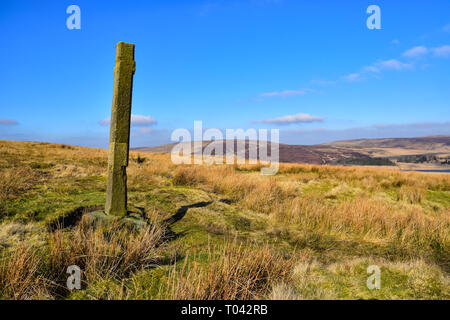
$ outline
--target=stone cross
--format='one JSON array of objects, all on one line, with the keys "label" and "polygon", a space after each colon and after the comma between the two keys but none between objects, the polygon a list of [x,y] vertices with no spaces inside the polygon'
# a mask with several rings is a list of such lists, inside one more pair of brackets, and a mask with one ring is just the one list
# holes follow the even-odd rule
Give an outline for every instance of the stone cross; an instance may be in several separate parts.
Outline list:
[{"label": "stone cross", "polygon": [[127,212],[127,183],[126,168],[128,165],[131,112],[133,77],[135,71],[134,50],[134,44],[119,42],[116,47],[116,59],[114,73],[114,85],[110,127],[110,136],[108,162],[108,179],[107,183],[105,213],[123,217]]}]

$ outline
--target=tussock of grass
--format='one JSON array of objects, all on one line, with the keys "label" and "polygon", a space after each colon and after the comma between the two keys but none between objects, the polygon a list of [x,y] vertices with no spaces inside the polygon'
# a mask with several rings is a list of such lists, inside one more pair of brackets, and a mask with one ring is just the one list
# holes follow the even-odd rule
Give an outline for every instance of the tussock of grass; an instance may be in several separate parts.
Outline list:
[{"label": "tussock of grass", "polygon": [[45,245],[37,247],[31,245],[19,246],[17,250],[4,251],[0,261],[0,298],[15,299],[61,298],[69,293],[64,283],[68,276],[66,272],[68,266],[76,265],[83,270],[83,286],[105,279],[120,279],[128,277],[138,271],[156,267],[161,256],[160,249],[164,241],[164,228],[160,226],[152,226],[139,231],[118,222],[103,228],[92,226],[84,219],[74,230],[67,232],[60,230],[50,233]]},{"label": "tussock of grass", "polygon": [[402,185],[399,190],[398,199],[404,201],[408,202],[412,204],[416,203],[420,203],[425,199],[425,195],[426,191],[425,188],[418,186],[420,187],[415,187]]},{"label": "tussock of grass", "polygon": [[51,298],[46,289],[48,284],[45,278],[40,273],[39,269],[42,263],[42,258],[32,247],[19,245],[11,254],[3,254],[0,259],[0,298],[5,299],[46,299]]},{"label": "tussock of grass", "polygon": [[0,201],[3,201],[16,198],[32,187],[36,181],[36,174],[30,167],[26,166],[24,167],[15,167],[8,169],[0,169]]},{"label": "tussock of grass", "polygon": [[139,232],[134,232],[127,227],[116,222],[106,228],[93,228],[83,220],[82,222],[70,236],[59,230],[51,234],[48,245],[48,255],[52,270],[64,270],[64,266],[77,265],[84,270],[84,275],[87,282],[95,281],[100,278],[110,278],[119,279],[125,277],[138,270],[152,267],[157,263],[159,258],[158,247],[162,244],[164,235],[164,228],[155,226],[146,228]]},{"label": "tussock of grass", "polygon": [[221,250],[213,247],[206,258],[206,262],[191,261],[187,259],[179,271],[174,267],[169,273],[167,289],[160,292],[161,297],[167,299],[229,300],[238,299],[257,299],[263,296],[268,286],[289,277],[289,271],[294,263],[294,259],[284,257],[267,246],[238,245],[234,243],[227,243]]}]

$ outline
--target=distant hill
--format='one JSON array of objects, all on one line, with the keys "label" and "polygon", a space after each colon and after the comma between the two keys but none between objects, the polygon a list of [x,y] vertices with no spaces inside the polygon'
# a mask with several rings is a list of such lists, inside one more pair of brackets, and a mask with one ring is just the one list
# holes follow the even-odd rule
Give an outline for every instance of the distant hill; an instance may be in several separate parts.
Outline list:
[{"label": "distant hill", "polygon": [[[349,148],[333,147],[322,145],[313,146],[301,145],[295,145],[279,144],[279,161],[287,163],[298,163],[321,164],[334,163],[341,159],[360,158],[369,158],[368,156],[362,153],[353,151]],[[134,148],[133,151],[170,153],[172,149],[177,143],[173,143],[154,147]],[[221,140],[219,141],[204,141],[201,147],[202,151],[209,145],[217,147],[218,151],[222,147],[223,154],[225,155],[226,147],[226,140]],[[257,141],[241,141],[245,143],[245,158],[250,158],[250,150],[253,146],[258,150],[257,154],[259,154],[259,147]],[[199,153],[200,150],[194,149],[194,144],[191,142],[192,154]],[[271,146],[271,142],[269,142],[267,152],[270,156]],[[234,141],[234,150],[237,150],[237,141]]]},{"label": "distant hill", "polygon": [[325,145],[339,147],[362,148],[392,148],[429,150],[431,151],[436,150],[450,149],[450,135],[443,135],[439,136],[433,136],[409,138],[394,138],[372,139],[345,140],[322,144]]},{"label": "distant hill", "polygon": [[346,140],[322,144],[331,147],[342,147],[349,148],[368,155],[372,157],[395,157],[407,155],[446,155],[450,154],[450,135],[443,135],[439,136],[432,136],[408,138],[395,138],[373,139],[368,139]]},{"label": "distant hill", "polygon": [[[291,163],[328,164],[374,164],[389,163],[389,161],[379,160],[382,158],[393,160],[400,165],[396,160],[400,159],[405,156],[420,156],[424,155],[447,159],[450,155],[450,135],[436,136],[408,138],[363,139],[338,141],[317,145],[295,145],[279,144],[279,150],[280,162]],[[134,148],[133,151],[149,152],[170,153],[172,149],[177,143],[163,145],[152,147]],[[226,150],[226,140],[218,141],[204,141],[199,149],[194,149],[194,144],[191,142],[192,154],[199,153],[201,148],[202,152],[208,145],[223,149],[224,155]],[[249,159],[250,155],[249,149],[253,146],[258,150],[258,145],[257,141],[247,141],[245,143],[245,157]],[[268,147],[268,152],[270,156],[270,141]],[[237,141],[234,141],[236,151]],[[436,165],[442,164],[438,161]],[[411,168],[410,164],[407,169]]]}]

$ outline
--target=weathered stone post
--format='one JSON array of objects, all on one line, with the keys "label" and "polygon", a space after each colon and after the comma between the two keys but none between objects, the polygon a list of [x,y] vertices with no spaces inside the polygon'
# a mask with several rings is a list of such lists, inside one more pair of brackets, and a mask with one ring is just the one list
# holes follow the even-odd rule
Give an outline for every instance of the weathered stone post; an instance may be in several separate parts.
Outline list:
[{"label": "weathered stone post", "polygon": [[108,162],[108,175],[105,211],[108,214],[119,216],[124,216],[127,212],[127,183],[126,168],[128,165],[131,112],[133,77],[135,71],[134,50],[134,44],[119,42],[116,47],[116,59],[114,73],[114,85],[110,127],[110,136]]}]

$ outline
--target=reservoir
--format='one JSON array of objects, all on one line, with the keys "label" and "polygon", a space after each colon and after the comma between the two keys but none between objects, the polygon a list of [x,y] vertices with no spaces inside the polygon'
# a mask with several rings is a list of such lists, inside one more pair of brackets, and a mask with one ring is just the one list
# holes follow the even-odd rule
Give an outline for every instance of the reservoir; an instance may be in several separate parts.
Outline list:
[{"label": "reservoir", "polygon": [[430,172],[445,173],[450,173],[450,170],[415,170],[418,172]]}]

